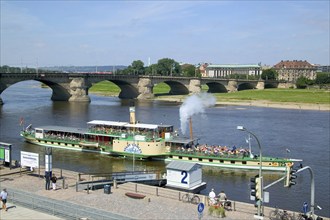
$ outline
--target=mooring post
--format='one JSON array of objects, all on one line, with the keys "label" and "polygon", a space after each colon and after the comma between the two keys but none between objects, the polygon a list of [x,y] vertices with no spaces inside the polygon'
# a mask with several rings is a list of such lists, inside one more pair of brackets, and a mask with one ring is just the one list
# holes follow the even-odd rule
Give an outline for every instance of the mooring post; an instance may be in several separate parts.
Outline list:
[{"label": "mooring post", "polygon": [[65,178],[63,178],[62,181],[62,189],[65,189]]}]

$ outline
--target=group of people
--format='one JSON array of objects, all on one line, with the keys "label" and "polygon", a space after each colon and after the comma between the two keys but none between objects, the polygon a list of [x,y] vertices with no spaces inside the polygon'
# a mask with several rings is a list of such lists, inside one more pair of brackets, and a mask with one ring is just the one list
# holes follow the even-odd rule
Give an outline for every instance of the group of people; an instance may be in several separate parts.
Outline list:
[{"label": "group of people", "polygon": [[220,205],[226,208],[231,209],[231,202],[229,201],[228,200],[226,195],[224,191],[221,191],[217,196],[216,193],[214,191],[213,187],[209,194],[209,205]]},{"label": "group of people", "polygon": [[56,190],[56,186],[57,178],[54,173],[53,175],[52,173],[52,175],[48,172],[46,172],[45,177],[46,184],[45,187],[46,190],[50,190],[50,182],[52,182],[52,189],[55,190]]},{"label": "group of people", "polygon": [[248,149],[242,148],[238,148],[235,146],[231,147],[216,145],[210,145],[204,144],[202,145],[190,146],[186,148],[182,147],[177,149],[176,151],[182,153],[195,154],[199,154],[211,156],[217,156],[222,157],[220,156],[235,157],[247,157],[250,155],[250,151]]}]

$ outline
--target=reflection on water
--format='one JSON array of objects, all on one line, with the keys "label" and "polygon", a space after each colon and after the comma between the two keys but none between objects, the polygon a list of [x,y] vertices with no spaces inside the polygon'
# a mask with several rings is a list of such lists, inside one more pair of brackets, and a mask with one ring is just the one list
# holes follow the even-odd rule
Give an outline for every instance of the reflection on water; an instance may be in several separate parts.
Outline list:
[{"label": "reflection on water", "polygon": [[[329,141],[329,112],[308,111],[230,106],[219,106],[205,110],[204,115],[193,115],[193,126],[194,136],[198,136],[201,144],[247,147],[245,140],[247,134],[236,129],[236,125],[242,125],[255,133],[258,137],[262,146],[263,155],[269,155],[281,157],[300,158],[304,160],[303,165],[309,165],[314,170],[316,187],[315,202],[324,209],[317,213],[328,216],[330,207],[329,202],[330,156]],[[20,118],[24,117],[26,127],[30,122],[33,126],[50,125],[55,125],[75,127],[86,127],[86,122],[92,120],[112,120],[125,121],[129,120],[128,106],[132,105],[132,100],[121,100],[115,97],[108,97],[91,95],[91,103],[52,102],[50,98],[52,93],[50,89],[42,89],[36,82],[31,81],[11,86],[0,95],[5,104],[0,107],[0,141],[13,143],[13,159],[20,159],[20,151],[40,153],[41,164],[44,164],[44,148],[42,147],[25,143],[19,135],[21,128],[19,124]],[[128,159],[114,158],[108,156],[57,149],[53,149],[53,167],[73,170],[81,172],[111,172],[129,170],[133,170],[133,161]],[[207,182],[207,189],[201,192],[206,195],[212,187],[218,194],[221,190],[225,190],[230,199],[249,202],[250,178],[257,174],[257,171],[243,171],[214,168],[203,168],[203,181]],[[304,201],[310,202],[310,176],[308,172],[303,172],[298,175],[297,184],[289,189],[283,187],[283,181],[266,190],[270,192],[270,201],[269,206],[279,206],[283,208],[300,211]],[[170,124],[176,128],[180,128],[179,110],[180,104],[175,102],[147,101],[133,101],[136,108],[137,120],[145,123]],[[134,170],[160,170],[164,172],[166,164],[162,161],[135,161]],[[272,173],[265,173],[264,179],[266,185],[280,178],[284,174]],[[258,154],[258,150],[256,142],[252,140],[253,151]],[[287,153],[287,147],[291,152]]]}]

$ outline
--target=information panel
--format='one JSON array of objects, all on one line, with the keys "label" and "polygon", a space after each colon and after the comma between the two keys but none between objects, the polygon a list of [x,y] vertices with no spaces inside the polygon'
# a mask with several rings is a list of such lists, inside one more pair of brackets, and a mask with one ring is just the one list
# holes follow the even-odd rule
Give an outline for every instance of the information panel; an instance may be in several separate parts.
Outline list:
[{"label": "information panel", "polygon": [[39,166],[39,154],[35,153],[28,152],[22,151],[21,152],[21,165],[22,167],[26,166],[29,167],[38,168]]},{"label": "information panel", "polygon": [[11,161],[11,147],[12,145],[8,143],[0,142],[0,160],[4,162],[4,163],[9,165]]}]

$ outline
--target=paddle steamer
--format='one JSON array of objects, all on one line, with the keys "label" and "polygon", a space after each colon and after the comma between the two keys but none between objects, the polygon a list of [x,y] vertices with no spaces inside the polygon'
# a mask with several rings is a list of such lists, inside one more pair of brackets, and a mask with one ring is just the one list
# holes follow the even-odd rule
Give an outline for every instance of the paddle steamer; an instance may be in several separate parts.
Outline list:
[{"label": "paddle steamer", "polygon": [[[259,160],[258,156],[253,156],[250,149],[221,147],[222,146],[216,146],[198,145],[198,138],[186,137],[179,136],[172,125],[154,124],[147,124],[136,121],[135,114],[135,107],[129,107],[130,117],[129,122],[94,120],[87,123],[87,129],[79,128],[55,126],[42,126],[34,128],[30,125],[21,132],[21,135],[27,142],[41,146],[105,154],[114,156],[133,157],[136,159],[159,159],[167,161],[177,160],[196,163],[203,165],[239,169],[260,169]],[[292,166],[294,162],[299,160],[271,157],[262,157],[262,166],[263,170],[276,171],[286,171],[287,167]]]}]

